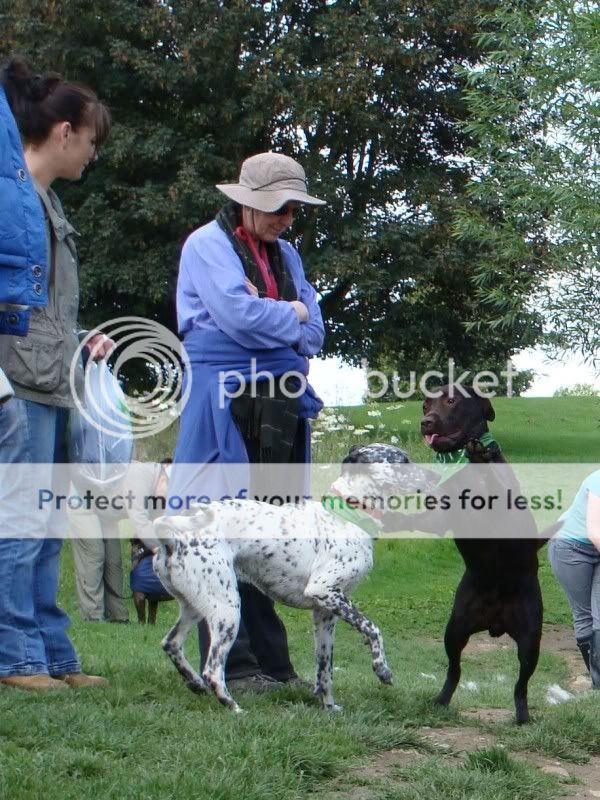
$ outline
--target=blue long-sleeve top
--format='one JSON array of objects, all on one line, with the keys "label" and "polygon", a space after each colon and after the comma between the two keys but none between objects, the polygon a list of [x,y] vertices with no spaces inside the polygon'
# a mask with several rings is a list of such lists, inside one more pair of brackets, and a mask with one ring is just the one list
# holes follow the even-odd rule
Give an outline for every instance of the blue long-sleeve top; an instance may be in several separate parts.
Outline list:
[{"label": "blue long-sleeve top", "polygon": [[292,306],[288,302],[256,297],[249,293],[245,283],[245,274],[242,263],[225,233],[215,220],[192,233],[184,245],[181,257],[177,289],[177,311],[179,333],[184,335],[193,329],[218,329],[242,346],[251,349],[270,349],[291,345],[300,355],[311,356],[319,352],[324,341],[324,328],[315,290],[306,279],[301,259],[294,247],[284,240],[279,240],[283,261],[289,271],[297,291],[298,299],[308,307],[309,321],[300,323]]}]

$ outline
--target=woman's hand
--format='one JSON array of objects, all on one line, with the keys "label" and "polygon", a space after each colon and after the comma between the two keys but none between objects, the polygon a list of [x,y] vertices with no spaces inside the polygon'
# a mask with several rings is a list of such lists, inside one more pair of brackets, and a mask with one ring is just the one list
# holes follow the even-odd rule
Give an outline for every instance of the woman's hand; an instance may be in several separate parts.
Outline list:
[{"label": "woman's hand", "polygon": [[257,297],[258,295],[258,290],[256,286],[247,278],[245,278],[245,282],[246,288],[251,295]]},{"label": "woman's hand", "polygon": [[[307,306],[301,301],[296,300],[294,301],[289,301],[289,303],[293,308],[300,322],[307,322],[309,319],[309,312]],[[258,297],[258,288],[247,278],[245,278],[245,285],[248,292],[253,296]]]},{"label": "woman's hand", "polygon": [[299,322],[307,322],[309,319],[309,314],[307,306],[303,302],[296,300],[292,301],[288,301],[293,308],[297,315]]},{"label": "woman's hand", "polygon": [[98,361],[106,358],[115,347],[115,341],[100,332],[90,337],[87,341],[85,345],[89,352],[89,357],[94,361]]}]

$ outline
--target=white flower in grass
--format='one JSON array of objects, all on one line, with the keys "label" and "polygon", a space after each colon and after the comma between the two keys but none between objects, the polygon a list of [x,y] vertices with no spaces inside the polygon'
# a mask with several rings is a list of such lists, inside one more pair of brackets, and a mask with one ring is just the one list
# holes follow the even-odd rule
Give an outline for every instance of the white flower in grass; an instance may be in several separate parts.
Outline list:
[{"label": "white flower in grass", "polygon": [[412,425],[412,421],[408,419],[403,419],[401,422],[402,425]]},{"label": "white flower in grass", "polygon": [[353,425],[347,425],[344,429],[350,432],[352,432],[355,430],[355,426]]},{"label": "white flower in grass", "polygon": [[369,410],[368,412],[367,410],[367,415],[373,417],[378,417],[382,415],[382,412],[379,410]]},{"label": "white flower in grass", "polygon": [[358,428],[354,430],[354,434],[357,435],[363,435],[369,433],[369,432],[366,428],[362,429]]},{"label": "white flower in grass", "polygon": [[369,430],[374,430],[374,428],[375,426],[371,424],[366,424],[364,427]]},{"label": "white flower in grass", "polygon": [[317,431],[313,431],[312,434],[311,433],[313,439],[316,438],[322,437],[324,434],[324,432],[319,430],[315,430]]},{"label": "white flower in grass", "polygon": [[398,437],[394,435],[390,437],[390,440],[391,444],[395,444],[394,445],[399,443],[399,437]]},{"label": "white flower in grass", "polygon": [[386,429],[384,428],[386,427],[384,423],[379,423],[378,426],[378,430]]}]

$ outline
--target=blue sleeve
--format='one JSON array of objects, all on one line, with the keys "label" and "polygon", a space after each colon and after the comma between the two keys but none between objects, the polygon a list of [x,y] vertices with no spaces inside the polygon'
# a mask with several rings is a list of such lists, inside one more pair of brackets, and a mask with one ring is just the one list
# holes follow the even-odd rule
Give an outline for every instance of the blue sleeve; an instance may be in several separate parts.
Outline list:
[{"label": "blue sleeve", "polygon": [[600,497],[600,470],[596,470],[586,478],[583,484],[586,489],[594,495]]},{"label": "blue sleeve", "polygon": [[309,313],[308,321],[300,324],[300,337],[297,345],[297,349],[300,355],[309,356],[316,355],[322,348],[325,332],[320,308],[315,290],[306,279],[300,256],[294,248],[287,242],[280,242],[282,251],[287,265],[291,273],[298,292],[298,299],[306,305]]},{"label": "blue sleeve", "polygon": [[240,260],[225,236],[213,233],[209,236],[191,236],[184,245],[180,263],[179,292],[186,303],[197,306],[198,299],[217,327],[242,346],[253,349],[271,349],[283,346],[296,346],[301,338],[301,328],[295,311],[288,303],[252,296],[245,287],[245,274]]}]

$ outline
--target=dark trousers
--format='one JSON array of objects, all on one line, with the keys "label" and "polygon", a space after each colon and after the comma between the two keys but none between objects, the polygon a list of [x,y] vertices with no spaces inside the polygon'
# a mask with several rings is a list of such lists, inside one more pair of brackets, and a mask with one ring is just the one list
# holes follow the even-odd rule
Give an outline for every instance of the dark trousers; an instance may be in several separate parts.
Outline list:
[{"label": "dark trousers", "polygon": [[[276,613],[273,601],[249,583],[240,582],[238,586],[241,600],[241,617],[238,635],[229,653],[226,665],[226,679],[240,678],[260,673],[266,674],[282,682],[297,676],[290,660],[286,630],[281,620]],[[299,421],[297,432],[289,463],[304,463],[306,450],[306,430],[304,421]],[[198,627],[199,637],[201,672],[204,668],[210,644],[209,632],[205,622],[201,622]],[[250,463],[259,463],[258,444],[252,440],[244,439]],[[284,487],[284,494],[303,494],[303,487]],[[261,487],[253,487],[259,491]]]}]

